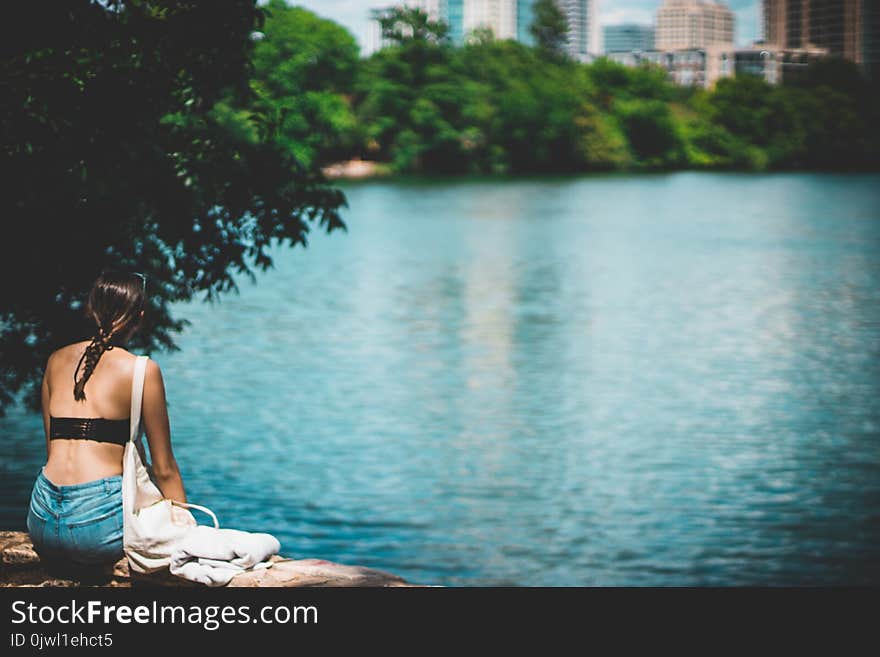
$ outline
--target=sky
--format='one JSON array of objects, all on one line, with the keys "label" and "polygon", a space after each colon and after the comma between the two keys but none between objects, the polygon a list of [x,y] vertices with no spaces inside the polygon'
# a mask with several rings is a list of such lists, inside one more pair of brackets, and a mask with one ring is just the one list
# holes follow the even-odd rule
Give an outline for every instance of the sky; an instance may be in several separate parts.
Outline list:
[{"label": "sky", "polygon": [[[289,4],[304,6],[320,15],[331,19],[345,26],[357,39],[363,49],[366,45],[369,21],[369,12],[370,8],[387,6],[395,4],[395,0],[288,0]],[[600,22],[604,25],[625,22],[651,23],[656,8],[661,4],[661,0],[599,0]],[[736,45],[746,46],[760,37],[760,10],[761,0],[727,0],[726,4],[733,10],[736,16]]]}]

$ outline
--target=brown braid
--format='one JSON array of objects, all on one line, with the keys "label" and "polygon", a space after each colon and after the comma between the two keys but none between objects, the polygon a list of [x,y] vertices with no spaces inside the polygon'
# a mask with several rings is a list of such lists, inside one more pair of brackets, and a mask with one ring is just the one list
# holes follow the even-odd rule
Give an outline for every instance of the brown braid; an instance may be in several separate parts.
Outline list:
[{"label": "brown braid", "polygon": [[[93,337],[80,359],[74,373],[74,399],[77,401],[85,401],[86,398],[84,390],[85,385],[94,371],[102,355],[106,351],[112,350],[113,346],[110,342],[112,333],[106,332],[103,328],[99,328],[98,334]],[[77,377],[84,360],[85,364],[82,377],[78,379]]]},{"label": "brown braid", "polygon": [[126,274],[115,272],[103,272],[94,285],[90,294],[86,310],[88,315],[96,322],[98,329],[83,353],[74,372],[74,400],[83,402],[86,398],[84,389],[86,384],[94,372],[104,352],[112,350],[114,346],[111,340],[118,337],[123,343],[137,327],[140,313],[144,306],[145,280],[141,274]]}]

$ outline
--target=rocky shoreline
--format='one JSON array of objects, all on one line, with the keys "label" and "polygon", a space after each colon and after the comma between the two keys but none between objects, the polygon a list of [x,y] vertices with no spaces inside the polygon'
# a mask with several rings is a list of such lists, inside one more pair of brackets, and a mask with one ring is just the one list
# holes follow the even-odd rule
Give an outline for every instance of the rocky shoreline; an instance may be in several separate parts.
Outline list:
[{"label": "rocky shoreline", "polygon": [[367,179],[387,175],[390,173],[388,165],[379,162],[367,160],[356,159],[334,163],[323,168],[322,172],[326,178],[333,180],[339,179],[343,180],[347,179],[352,180]]},{"label": "rocky shoreline", "polygon": [[[13,531],[0,531],[0,587],[72,587],[95,586],[112,587],[151,586],[198,587],[202,586],[169,574],[162,577],[151,576],[147,578],[131,575],[125,558],[117,562],[112,573],[103,582],[91,583],[54,577],[47,573],[32,546],[30,539],[26,533]],[[228,587],[406,587],[411,585],[398,576],[382,571],[359,566],[345,565],[319,559],[292,559],[275,556],[271,568],[241,574],[234,577]]]}]

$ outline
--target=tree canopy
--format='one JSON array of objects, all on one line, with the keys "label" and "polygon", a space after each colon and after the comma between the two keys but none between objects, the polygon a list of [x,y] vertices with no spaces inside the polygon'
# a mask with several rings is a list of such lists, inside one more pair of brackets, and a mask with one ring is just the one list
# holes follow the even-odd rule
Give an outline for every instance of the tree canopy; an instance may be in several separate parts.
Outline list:
[{"label": "tree canopy", "polygon": [[209,299],[235,288],[235,276],[271,266],[268,248],[275,243],[305,244],[311,223],[329,230],[345,227],[338,212],[346,200],[274,138],[273,116],[263,116],[251,90],[254,32],[262,27],[263,13],[253,0],[219,0],[181,3],[170,0],[81,0],[62,3],[19,3],[16,21],[6,21],[2,40],[0,120],[6,189],[0,207],[8,231],[0,249],[0,274],[5,282],[0,297],[0,405],[7,405],[22,387],[35,386],[48,354],[58,346],[90,335],[82,308],[92,281],[105,266],[132,269],[146,274],[150,305],[138,344],[145,349],[174,348],[174,335],[185,322],[172,316],[169,304],[203,293]]},{"label": "tree canopy", "polygon": [[254,106],[262,116],[268,117],[275,127],[274,141],[282,150],[291,153],[305,166],[317,166],[342,158],[351,150],[356,140],[355,118],[346,97],[354,83],[359,55],[358,43],[344,28],[301,7],[289,7],[281,0],[271,0],[266,7],[267,14],[261,37],[254,48],[254,69],[252,87],[255,94]]},{"label": "tree canopy", "polygon": [[[811,65],[799,78],[776,87],[751,74],[721,79],[709,90],[675,85],[662,67],[646,64],[630,68],[601,57],[588,65],[560,55],[565,33],[564,18],[552,2],[535,4],[536,26],[554,26],[555,37],[532,48],[511,40],[496,40],[485,32],[459,46],[412,36],[414,32],[401,29],[394,42],[361,62],[354,86],[353,105],[363,142],[356,152],[387,163],[399,173],[525,173],[688,168],[709,169],[823,168],[828,169],[877,168],[880,149],[877,131],[871,129],[880,117],[877,93],[852,62],[829,59]],[[406,16],[419,16],[418,10],[408,10]]]},{"label": "tree canopy", "polygon": [[564,56],[569,30],[567,19],[555,0],[536,0],[533,4],[533,20],[529,30],[539,50],[551,56],[560,57]]},{"label": "tree canopy", "polygon": [[399,44],[411,41],[427,41],[438,44],[446,42],[449,36],[449,25],[443,21],[432,19],[427,13],[420,9],[399,5],[386,8],[371,10],[372,19],[378,21],[383,39],[399,45]]}]

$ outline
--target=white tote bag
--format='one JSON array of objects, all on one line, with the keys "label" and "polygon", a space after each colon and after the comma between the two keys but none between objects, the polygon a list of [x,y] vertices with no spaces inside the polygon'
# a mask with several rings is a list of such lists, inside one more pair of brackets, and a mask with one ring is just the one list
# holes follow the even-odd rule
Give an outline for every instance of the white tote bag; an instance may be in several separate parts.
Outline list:
[{"label": "white tote bag", "polygon": [[153,573],[169,567],[171,555],[177,544],[197,523],[189,508],[201,510],[212,517],[215,528],[220,527],[215,514],[205,507],[173,501],[164,497],[152,479],[141,438],[141,411],[147,356],[138,356],[135,363],[132,387],[130,425],[130,437],[125,447],[123,459],[122,491],[123,505],[123,547],[132,571],[143,574]]}]

